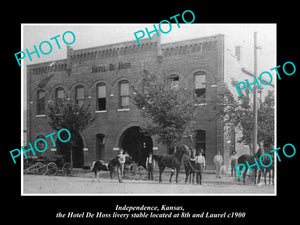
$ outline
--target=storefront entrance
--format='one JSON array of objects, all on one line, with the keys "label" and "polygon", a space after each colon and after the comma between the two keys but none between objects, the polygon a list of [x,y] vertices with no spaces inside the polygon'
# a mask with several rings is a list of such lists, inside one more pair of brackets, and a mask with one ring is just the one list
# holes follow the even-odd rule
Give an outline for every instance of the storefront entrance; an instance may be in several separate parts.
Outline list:
[{"label": "storefront entrance", "polygon": [[120,148],[121,148],[131,156],[133,161],[137,163],[139,165],[145,166],[146,159],[150,151],[152,151],[153,145],[152,139],[151,136],[143,132],[141,128],[137,126],[134,126],[129,128],[124,131],[120,138],[119,144]]}]

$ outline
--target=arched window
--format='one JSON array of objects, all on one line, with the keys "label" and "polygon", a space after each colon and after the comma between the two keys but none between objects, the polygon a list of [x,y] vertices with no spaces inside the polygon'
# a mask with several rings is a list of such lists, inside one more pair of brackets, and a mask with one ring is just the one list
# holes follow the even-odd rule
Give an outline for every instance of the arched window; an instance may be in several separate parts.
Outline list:
[{"label": "arched window", "polygon": [[75,87],[75,99],[76,103],[80,108],[83,105],[85,100],[84,95],[84,87],[81,85],[79,85]]},{"label": "arched window", "polygon": [[195,97],[199,98],[200,97],[205,98],[206,90],[206,73],[202,71],[197,71],[199,72],[194,73],[194,89]]},{"label": "arched window", "polygon": [[55,92],[55,104],[60,105],[65,98],[65,92],[63,88],[60,87],[56,89]]},{"label": "arched window", "polygon": [[97,106],[96,106],[98,111],[102,111],[106,110],[106,85],[103,83],[101,83],[97,85],[97,91],[96,95],[97,101]]},{"label": "arched window", "polygon": [[124,80],[119,82],[119,108],[121,109],[125,108],[129,108],[130,95],[129,86],[129,82],[126,80]]},{"label": "arched window", "polygon": [[44,115],[45,113],[45,91],[41,89],[37,91],[37,115]]}]

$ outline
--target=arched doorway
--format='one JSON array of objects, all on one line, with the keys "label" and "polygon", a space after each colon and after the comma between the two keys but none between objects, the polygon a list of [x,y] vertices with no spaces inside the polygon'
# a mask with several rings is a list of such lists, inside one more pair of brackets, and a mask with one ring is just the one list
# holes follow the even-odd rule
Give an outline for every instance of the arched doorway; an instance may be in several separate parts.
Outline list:
[{"label": "arched doorway", "polygon": [[[76,135],[78,136],[71,139],[75,140],[75,144],[73,141],[72,150],[72,154],[73,168],[82,168],[84,163],[83,148],[84,146],[83,141],[80,135]],[[57,150],[56,154],[62,155],[65,162],[71,162],[71,142],[62,143],[58,138],[56,141]],[[61,137],[63,139],[67,139],[63,137],[63,135],[62,134]]]},{"label": "arched doorway", "polygon": [[120,148],[121,148],[131,156],[133,161],[134,161],[139,165],[145,166],[146,159],[150,151],[151,153],[153,146],[153,144],[152,139],[150,135],[143,132],[141,128],[137,126],[134,126],[129,128],[124,131],[120,138],[119,144]]}]

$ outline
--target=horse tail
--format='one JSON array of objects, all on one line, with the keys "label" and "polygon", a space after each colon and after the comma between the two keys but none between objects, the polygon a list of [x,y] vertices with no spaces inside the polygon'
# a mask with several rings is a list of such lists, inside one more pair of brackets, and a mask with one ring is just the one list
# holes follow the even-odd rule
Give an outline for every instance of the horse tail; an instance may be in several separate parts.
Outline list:
[{"label": "horse tail", "polygon": [[92,172],[94,170],[94,166],[96,162],[97,161],[93,161],[91,167],[90,168]]}]

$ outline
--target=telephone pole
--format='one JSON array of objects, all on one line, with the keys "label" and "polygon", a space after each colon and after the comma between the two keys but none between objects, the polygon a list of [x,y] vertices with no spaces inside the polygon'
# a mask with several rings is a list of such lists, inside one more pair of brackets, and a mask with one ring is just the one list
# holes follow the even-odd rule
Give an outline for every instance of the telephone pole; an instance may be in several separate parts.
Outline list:
[{"label": "telephone pole", "polygon": [[[254,85],[253,90],[253,113],[254,117],[253,138],[252,140],[253,148],[252,152],[250,152],[251,155],[256,153],[257,141],[257,133],[258,128],[257,119],[258,115],[257,108],[257,98],[256,94],[257,90],[256,85]],[[261,49],[261,47],[259,46],[257,46],[257,32],[254,32],[254,70],[253,72],[243,67],[242,66],[242,71],[248,75],[253,76],[254,80],[254,84],[256,82],[255,78],[257,74],[257,49]]]},{"label": "telephone pole", "polygon": [[[256,152],[257,142],[257,128],[258,130],[257,119],[258,115],[257,108],[257,104],[256,89],[256,85],[254,85],[253,92],[253,105],[254,123],[253,141],[253,154],[257,153]],[[257,73],[257,49],[259,48],[257,45],[257,32],[254,32],[254,74],[256,77]],[[255,82],[255,77],[254,80]]]}]

